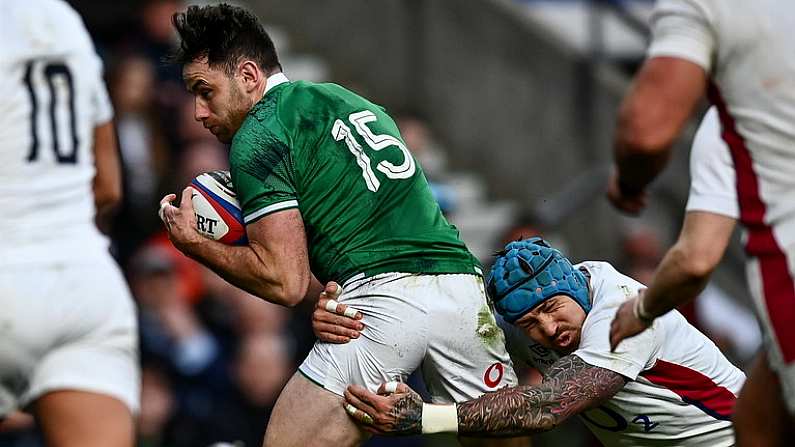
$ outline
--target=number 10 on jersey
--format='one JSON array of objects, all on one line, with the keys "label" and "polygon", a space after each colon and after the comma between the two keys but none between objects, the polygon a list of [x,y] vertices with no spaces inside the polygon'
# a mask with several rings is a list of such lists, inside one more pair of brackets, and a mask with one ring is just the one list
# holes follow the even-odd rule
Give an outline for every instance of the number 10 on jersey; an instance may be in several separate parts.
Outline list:
[{"label": "number 10 on jersey", "polygon": [[[400,165],[395,165],[385,160],[378,163],[375,168],[390,179],[403,179],[410,178],[415,173],[416,169],[414,160],[407,148],[400,140],[393,136],[385,134],[375,135],[366,124],[378,120],[373,112],[367,110],[353,113],[347,118],[369,147],[376,152],[391,146],[395,146],[403,153],[404,159]],[[370,159],[352,133],[349,127],[340,118],[333,123],[332,135],[336,141],[344,140],[348,148],[353,155],[362,171],[362,175],[369,190],[375,192],[380,188],[380,182],[373,170]]]},{"label": "number 10 on jersey", "polygon": [[[23,81],[27,89],[31,105],[30,119],[31,127],[31,144],[27,158],[27,162],[35,162],[39,157],[40,137],[38,125],[38,113],[45,113],[48,119],[49,126],[44,126],[42,130],[49,133],[52,147],[57,162],[61,164],[75,164],[77,160],[77,152],[79,144],[77,133],[75,106],[75,91],[71,72],[65,64],[53,62],[38,62],[32,61],[27,64]],[[62,141],[59,137],[57,116],[68,116],[68,128],[71,138]],[[41,82],[34,82],[35,69],[40,70]],[[39,111],[39,101],[47,103],[45,110]],[[43,95],[47,101],[41,99]]]}]

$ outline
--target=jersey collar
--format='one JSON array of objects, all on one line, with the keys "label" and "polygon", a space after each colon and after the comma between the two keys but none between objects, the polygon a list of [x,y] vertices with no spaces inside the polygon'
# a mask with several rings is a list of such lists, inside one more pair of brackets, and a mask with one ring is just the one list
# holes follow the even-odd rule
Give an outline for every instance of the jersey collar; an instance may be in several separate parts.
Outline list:
[{"label": "jersey collar", "polygon": [[284,74],[280,72],[268,77],[266,80],[266,88],[263,94],[263,96],[268,93],[271,89],[279,85],[290,81]]}]

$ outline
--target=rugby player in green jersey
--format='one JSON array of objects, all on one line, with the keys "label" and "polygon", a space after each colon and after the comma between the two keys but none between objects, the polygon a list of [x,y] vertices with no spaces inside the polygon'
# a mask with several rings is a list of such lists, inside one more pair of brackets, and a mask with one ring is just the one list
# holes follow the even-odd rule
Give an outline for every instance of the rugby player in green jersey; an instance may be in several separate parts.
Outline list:
[{"label": "rugby player in green jersey", "polygon": [[495,323],[484,289],[480,266],[439,210],[422,171],[405,145],[392,118],[381,107],[337,85],[289,81],[282,71],[271,39],[253,15],[235,6],[190,7],[172,20],[182,40],[174,61],[182,65],[185,84],[195,98],[195,117],[221,141],[230,144],[231,175],[243,211],[249,246],[228,246],[199,235],[187,187],[177,208],[170,203],[177,198],[172,193],[162,199],[163,218],[174,246],[204,264],[231,283],[268,301],[292,307],[305,297],[313,273],[321,281],[337,280],[346,290],[338,300],[362,312],[365,324],[358,340],[345,345],[318,342],[279,396],[265,435],[265,446],[356,446],[368,436],[349,420],[343,408],[343,392],[349,383],[376,389],[383,381],[403,379],[420,367],[435,403],[463,401],[517,382],[504,346],[504,335]]}]

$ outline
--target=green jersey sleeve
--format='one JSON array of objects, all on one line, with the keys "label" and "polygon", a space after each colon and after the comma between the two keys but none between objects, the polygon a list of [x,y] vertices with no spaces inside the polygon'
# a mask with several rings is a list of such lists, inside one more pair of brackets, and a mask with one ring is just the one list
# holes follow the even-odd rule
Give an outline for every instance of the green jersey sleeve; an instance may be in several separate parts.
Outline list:
[{"label": "green jersey sleeve", "polygon": [[268,123],[254,119],[246,121],[233,140],[230,157],[232,179],[240,202],[245,223],[249,224],[271,213],[285,209],[298,207],[297,194],[289,138],[280,128],[279,123]]}]

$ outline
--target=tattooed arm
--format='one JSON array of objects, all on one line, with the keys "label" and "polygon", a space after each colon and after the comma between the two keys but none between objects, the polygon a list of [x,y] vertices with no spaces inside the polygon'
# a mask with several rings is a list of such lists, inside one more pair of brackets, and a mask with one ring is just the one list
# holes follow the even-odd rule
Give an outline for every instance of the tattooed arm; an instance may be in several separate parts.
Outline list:
[{"label": "tattooed arm", "polygon": [[[505,437],[526,435],[551,430],[569,417],[597,406],[610,398],[623,388],[627,381],[625,377],[611,370],[590,365],[575,355],[568,355],[556,361],[548,371],[542,383],[536,386],[521,386],[503,389],[457,405],[458,434],[463,435],[485,437]],[[423,429],[423,417],[424,405],[419,395],[405,385],[400,383],[395,394],[388,393],[383,384],[376,395],[359,386],[352,386],[345,392],[346,408],[351,416],[371,431],[383,434],[417,434],[430,431]]]},{"label": "tattooed arm", "polygon": [[597,406],[610,398],[623,388],[627,381],[625,377],[611,370],[590,365],[575,355],[568,355],[555,362],[545,375],[543,382],[537,386],[521,386],[513,388],[506,388],[492,393],[488,393],[475,400],[465,402],[458,405],[459,434],[481,436],[509,436],[524,435],[551,430],[569,417]]}]

